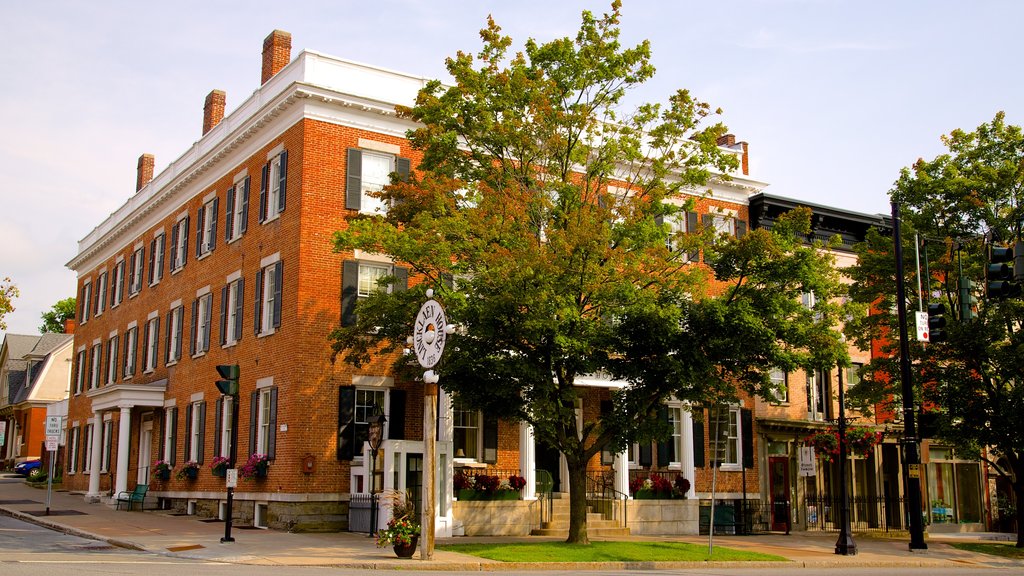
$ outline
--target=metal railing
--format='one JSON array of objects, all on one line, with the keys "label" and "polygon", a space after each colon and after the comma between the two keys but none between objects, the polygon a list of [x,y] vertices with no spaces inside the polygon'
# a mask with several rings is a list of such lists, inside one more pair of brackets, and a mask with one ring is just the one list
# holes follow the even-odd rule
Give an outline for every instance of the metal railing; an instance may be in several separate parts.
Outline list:
[{"label": "metal railing", "polygon": [[[860,532],[868,531],[885,532],[907,530],[903,497],[876,497],[850,496],[849,503],[851,529]],[[800,507],[800,519],[810,531],[839,531],[840,497],[823,495],[805,498]]]},{"label": "metal railing", "polygon": [[553,515],[553,477],[549,471],[541,469],[535,470],[535,488],[539,503],[540,525],[544,526],[546,522],[551,522]]},{"label": "metal railing", "polygon": [[[746,535],[769,532],[771,524],[772,503],[749,499],[716,499],[714,503],[714,534]],[[700,503],[699,518],[699,534],[708,534],[710,530],[712,503],[710,499],[701,499]]]},{"label": "metal railing", "polygon": [[348,532],[357,532],[370,533],[372,524],[372,502],[376,495],[357,493],[350,495]]},{"label": "metal railing", "polygon": [[614,471],[601,471],[589,473],[586,478],[586,496],[588,504],[594,512],[599,513],[606,519],[614,521],[622,527],[627,527],[629,495],[615,489],[614,484]]}]

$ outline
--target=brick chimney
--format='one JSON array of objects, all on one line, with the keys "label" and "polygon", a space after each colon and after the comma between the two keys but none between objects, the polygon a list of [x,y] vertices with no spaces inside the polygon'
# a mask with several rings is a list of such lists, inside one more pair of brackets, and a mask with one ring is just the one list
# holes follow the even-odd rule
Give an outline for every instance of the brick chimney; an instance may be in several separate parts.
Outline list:
[{"label": "brick chimney", "polygon": [[723,146],[730,147],[734,146],[736,142],[735,135],[731,134],[726,134],[719,137],[716,142],[718,146]]},{"label": "brick chimney", "polygon": [[155,158],[154,155],[146,153],[141,155],[138,160],[137,167],[137,192],[140,190],[152,180],[154,173]]},{"label": "brick chimney", "polygon": [[263,53],[261,85],[265,83],[289,63],[290,59],[291,43],[291,34],[287,32],[279,30],[274,30],[265,39],[263,45]]},{"label": "brick chimney", "polygon": [[69,319],[64,319],[64,334],[74,334],[77,324],[75,319]]},{"label": "brick chimney", "polygon": [[204,105],[203,128],[202,135],[206,134],[220,123],[224,116],[226,100],[226,93],[221,90],[212,90],[206,97]]},{"label": "brick chimney", "polygon": [[742,174],[745,175],[749,175],[749,158],[748,143],[744,141],[739,143],[742,148],[741,164]]}]

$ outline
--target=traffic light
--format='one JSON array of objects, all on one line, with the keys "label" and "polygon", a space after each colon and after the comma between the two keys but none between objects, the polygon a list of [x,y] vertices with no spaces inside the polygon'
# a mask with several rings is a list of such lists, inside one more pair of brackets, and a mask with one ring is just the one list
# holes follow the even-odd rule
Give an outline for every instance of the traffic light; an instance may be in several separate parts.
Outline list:
[{"label": "traffic light", "polygon": [[960,317],[960,322],[967,322],[973,319],[977,316],[975,309],[977,305],[977,299],[974,295],[975,291],[975,283],[966,277],[959,278],[959,295]]},{"label": "traffic light", "polygon": [[928,324],[928,341],[933,343],[946,340],[946,334],[944,328],[946,325],[946,320],[944,316],[945,312],[945,308],[943,304],[927,304]]},{"label": "traffic light", "polygon": [[239,367],[236,363],[232,365],[217,365],[216,368],[219,375],[222,379],[216,382],[217,389],[224,395],[237,396],[239,392]]},{"label": "traffic light", "polygon": [[1014,262],[1014,252],[1013,248],[992,245],[989,249],[989,262],[987,270],[987,297],[1000,299],[1019,296],[1021,292],[1020,285],[1014,281],[1014,268],[1006,262]]}]

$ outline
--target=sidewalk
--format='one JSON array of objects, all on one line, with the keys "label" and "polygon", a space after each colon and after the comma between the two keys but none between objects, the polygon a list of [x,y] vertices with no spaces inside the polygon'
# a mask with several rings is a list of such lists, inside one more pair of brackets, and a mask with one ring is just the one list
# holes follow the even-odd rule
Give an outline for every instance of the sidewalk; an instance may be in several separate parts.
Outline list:
[{"label": "sidewalk", "polygon": [[[508,564],[435,549],[434,561],[419,561],[419,550],[413,559],[403,560],[396,558],[390,548],[379,549],[367,535],[354,533],[296,534],[279,531],[232,527],[233,543],[219,543],[225,528],[222,522],[200,520],[193,516],[176,516],[164,511],[118,511],[104,504],[89,504],[79,495],[54,491],[51,496],[50,515],[44,516],[46,491],[0,476],[0,513],[45,526],[62,532],[107,542],[113,545],[175,557],[232,563],[271,565],[308,565],[371,569],[423,569],[457,571],[496,571],[598,569],[626,569],[639,567],[620,563],[576,564]],[[798,567],[959,567],[964,569],[992,566],[1024,568],[1024,562],[960,551],[935,538],[928,539],[928,551],[909,552],[906,541],[857,537],[858,556],[839,556],[834,554],[835,534],[798,533],[789,536],[775,535],[741,537],[715,536],[715,545],[778,555],[789,559]],[[473,538],[438,539],[437,544],[485,541],[518,542],[539,540],[535,538]],[[707,545],[707,536],[631,537],[636,540],[679,541]],[[662,569],[702,566],[706,563],[651,562],[643,564],[646,569]],[[734,563],[738,566],[755,567],[761,563]],[[957,541],[965,541],[965,535],[955,535]]]}]

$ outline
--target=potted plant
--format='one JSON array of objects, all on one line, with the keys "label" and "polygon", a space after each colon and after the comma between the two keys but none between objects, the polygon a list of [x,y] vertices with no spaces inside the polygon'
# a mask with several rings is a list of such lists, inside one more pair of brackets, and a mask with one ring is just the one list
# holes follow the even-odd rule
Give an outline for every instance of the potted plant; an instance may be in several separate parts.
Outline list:
[{"label": "potted plant", "polygon": [[225,477],[229,462],[228,458],[221,456],[215,456],[211,464],[211,472],[214,477]]},{"label": "potted plant", "polygon": [[199,465],[197,461],[188,461],[183,466],[176,474],[176,479],[181,480],[185,479],[194,480],[198,477]]},{"label": "potted plant", "polygon": [[415,520],[415,511],[413,501],[400,491],[384,491],[382,495],[384,507],[391,508],[392,517],[388,522],[387,527],[376,531],[376,547],[392,546],[395,553],[399,558],[411,558],[415,552],[420,532],[420,526]]},{"label": "potted plant", "polygon": [[171,465],[167,461],[159,460],[154,465],[154,469],[153,473],[155,478],[161,481],[165,481],[170,479],[171,469]]},{"label": "potted plant", "polygon": [[244,465],[240,467],[238,473],[241,478],[250,479],[262,479],[266,477],[269,469],[269,459],[267,455],[261,454],[252,454]]}]

